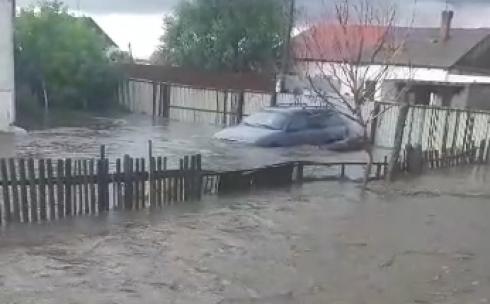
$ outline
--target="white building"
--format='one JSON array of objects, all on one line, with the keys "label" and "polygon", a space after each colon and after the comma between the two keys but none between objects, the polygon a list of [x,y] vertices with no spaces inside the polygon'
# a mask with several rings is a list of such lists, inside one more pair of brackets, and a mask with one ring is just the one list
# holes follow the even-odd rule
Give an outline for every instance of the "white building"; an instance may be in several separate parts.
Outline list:
[{"label": "white building", "polygon": [[13,26],[13,0],[0,0],[0,131],[8,131],[15,120],[15,89],[14,66]]},{"label": "white building", "polygon": [[[387,30],[386,27],[378,26],[319,24],[306,30],[293,39],[295,62],[295,72],[304,80],[306,76],[323,78],[328,77],[336,82],[339,90],[344,94],[350,93],[350,87],[345,83],[350,81],[342,73],[342,67],[349,64],[349,58],[363,58],[356,62],[358,75],[367,75],[361,81],[370,82],[376,88],[374,98],[392,102],[396,92],[400,92],[402,86],[409,83],[416,104],[430,104],[457,107],[469,107],[490,110],[490,39],[490,28],[452,28],[451,23],[455,13],[451,11],[442,11],[441,26],[434,28],[416,28],[398,27]],[[372,50],[382,43],[384,43],[382,49],[374,56]],[[382,40],[384,35],[390,38]],[[397,52],[392,57],[390,52]],[[383,74],[379,78],[381,69]]]}]

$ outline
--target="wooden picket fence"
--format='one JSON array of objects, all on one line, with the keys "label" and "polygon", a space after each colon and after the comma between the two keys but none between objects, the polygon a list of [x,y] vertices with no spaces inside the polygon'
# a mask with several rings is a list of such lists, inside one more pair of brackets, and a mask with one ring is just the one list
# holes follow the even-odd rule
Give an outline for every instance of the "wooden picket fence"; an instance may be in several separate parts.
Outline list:
[{"label": "wooden picket fence", "polygon": [[[181,157],[177,168],[170,168],[167,157],[156,157],[151,154],[151,142],[148,158],[134,158],[126,155],[111,162],[105,157],[105,148],[102,146],[99,158],[83,159],[0,159],[0,224],[19,223],[34,223],[60,220],[77,216],[98,215],[113,210],[129,210],[156,209],[181,202],[198,201],[205,195],[227,194],[258,189],[289,186],[294,183],[314,181],[350,180],[351,171],[360,171],[366,163],[348,162],[328,163],[305,161],[292,161],[261,167],[242,170],[218,171],[203,170],[201,155],[193,155]],[[373,164],[371,179],[382,179],[386,172],[387,165],[386,161]]]},{"label": "wooden picket fence", "polygon": [[0,224],[15,222],[33,223],[50,220],[56,220],[81,215],[96,215],[114,209],[136,210],[161,206],[178,202],[201,199],[201,155],[186,156],[180,159],[178,169],[168,169],[166,157],[151,157],[147,167],[146,159],[127,156],[115,160],[115,169],[110,173],[109,161],[104,155],[105,148],[101,148],[101,158],[76,160],[70,159],[0,159],[1,194],[0,207]]},{"label": "wooden picket fence", "polygon": [[398,165],[397,173],[419,174],[431,169],[448,168],[466,165],[475,165],[488,164],[490,160],[490,140],[481,140],[477,147],[473,141],[468,142],[464,147],[452,149],[440,150],[433,149],[424,151],[420,145],[415,145],[415,146],[408,144],[402,152]]}]

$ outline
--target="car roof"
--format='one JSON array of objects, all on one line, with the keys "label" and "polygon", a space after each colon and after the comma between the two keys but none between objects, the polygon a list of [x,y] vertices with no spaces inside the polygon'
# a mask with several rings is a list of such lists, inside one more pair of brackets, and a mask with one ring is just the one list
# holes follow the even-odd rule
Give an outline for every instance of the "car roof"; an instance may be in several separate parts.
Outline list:
[{"label": "car roof", "polygon": [[275,106],[271,106],[263,109],[263,111],[270,112],[282,113],[290,115],[298,113],[317,112],[330,112],[331,110],[324,108],[304,107],[299,107],[301,106],[295,107],[285,107]]}]

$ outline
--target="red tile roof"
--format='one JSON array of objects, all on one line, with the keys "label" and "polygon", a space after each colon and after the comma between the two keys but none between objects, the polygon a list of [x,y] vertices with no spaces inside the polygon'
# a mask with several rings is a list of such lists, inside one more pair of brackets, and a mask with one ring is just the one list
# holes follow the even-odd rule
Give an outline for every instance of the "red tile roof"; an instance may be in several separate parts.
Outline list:
[{"label": "red tile roof", "polygon": [[346,61],[353,60],[359,56],[359,52],[363,52],[374,49],[385,42],[389,29],[380,26],[342,25],[324,23],[313,26],[293,38],[293,52],[295,60],[320,61],[337,61],[341,62]]}]

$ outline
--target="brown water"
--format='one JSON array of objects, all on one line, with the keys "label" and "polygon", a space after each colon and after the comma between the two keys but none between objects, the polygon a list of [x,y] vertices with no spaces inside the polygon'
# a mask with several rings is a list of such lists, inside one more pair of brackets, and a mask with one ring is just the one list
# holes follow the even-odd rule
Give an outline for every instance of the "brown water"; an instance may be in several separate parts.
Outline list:
[{"label": "brown water", "polygon": [[463,200],[447,195],[390,196],[386,198],[370,194],[361,199],[357,189],[349,184],[318,183],[290,190],[264,192],[240,198],[223,198],[180,208],[173,207],[158,214],[135,213],[112,219],[83,219],[60,224],[13,228],[4,233],[0,250],[0,303],[30,303],[124,303],[262,303],[266,304],[309,303],[377,303],[381,304],[404,303],[487,303],[490,298],[490,244],[488,240],[490,229],[488,200],[475,197]]},{"label": "brown water", "polygon": [[69,157],[78,158],[99,156],[99,147],[105,144],[107,151],[107,156],[111,159],[128,154],[137,157],[144,157],[148,155],[148,140],[153,141],[153,154],[159,156],[166,156],[175,161],[181,156],[196,153],[202,154],[206,166],[219,169],[248,168],[285,161],[304,159],[325,161],[331,159],[347,159],[358,160],[363,157],[362,152],[352,153],[337,153],[316,147],[306,147],[263,149],[211,140],[212,135],[220,128],[208,125],[174,122],[142,116],[132,115],[118,118],[94,118],[93,120],[76,122],[72,127],[58,127],[50,129],[33,131],[26,135],[18,135],[0,134],[0,157],[22,156],[27,157],[49,157],[60,158]]}]

